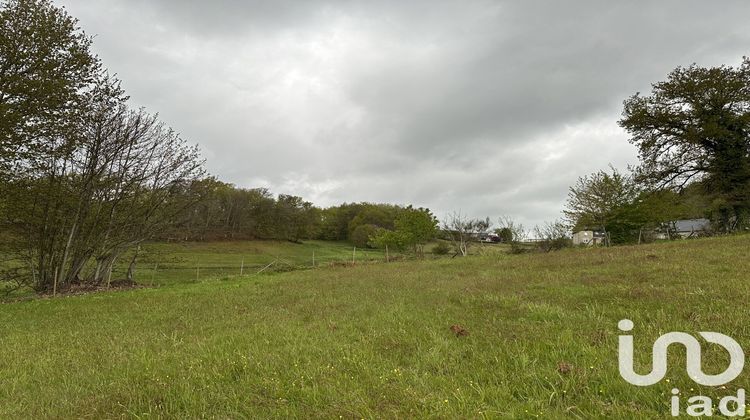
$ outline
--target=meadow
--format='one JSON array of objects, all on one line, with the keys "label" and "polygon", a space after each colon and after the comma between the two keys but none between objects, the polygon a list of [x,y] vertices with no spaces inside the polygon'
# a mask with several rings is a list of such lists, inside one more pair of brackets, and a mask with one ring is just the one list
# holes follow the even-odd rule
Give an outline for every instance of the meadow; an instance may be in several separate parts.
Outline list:
[{"label": "meadow", "polygon": [[[649,370],[652,340],[667,331],[720,331],[750,350],[750,315],[745,307],[750,297],[750,235],[603,249],[572,249],[546,254],[511,255],[500,252],[472,256],[387,263],[323,264],[314,269],[208,276],[197,281],[192,272],[181,279],[175,272],[155,270],[154,283],[162,286],[55,298],[43,298],[0,304],[0,418],[637,418],[669,418],[669,393],[675,386],[685,395],[724,396],[750,384],[747,372],[724,388],[702,388],[686,377],[683,351],[671,352],[667,380],[642,389],[624,382],[617,371],[617,321],[626,318],[635,321],[636,358],[641,371]],[[144,257],[149,264],[171,258],[176,266],[224,264],[219,256],[251,260],[249,250],[264,244],[220,243],[216,244],[156,245]],[[719,349],[704,345],[704,370],[712,373],[724,370],[728,357]],[[275,256],[304,263],[310,249],[300,248],[284,256],[274,247]],[[349,247],[341,243],[339,251],[331,250],[331,257],[351,256]]]},{"label": "meadow", "polygon": [[[385,259],[384,253],[378,250],[368,249],[356,249],[348,242],[318,241],[313,240],[297,243],[282,241],[269,240],[264,241],[191,242],[181,243],[146,243],[141,249],[137,266],[136,280],[140,283],[151,286],[160,286],[192,282],[257,273],[290,271],[331,265],[341,263],[380,261]],[[121,261],[116,270],[115,278],[123,278],[127,270],[128,255]]]}]

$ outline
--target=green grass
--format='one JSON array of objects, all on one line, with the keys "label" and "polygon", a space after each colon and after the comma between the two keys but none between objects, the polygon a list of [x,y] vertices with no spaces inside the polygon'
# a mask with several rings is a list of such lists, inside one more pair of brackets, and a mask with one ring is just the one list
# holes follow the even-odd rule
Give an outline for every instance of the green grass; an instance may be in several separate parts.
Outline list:
[{"label": "green grass", "polygon": [[[646,366],[653,340],[667,331],[717,331],[731,336],[750,351],[750,314],[745,307],[750,297],[750,236],[604,249],[577,249],[542,255],[498,255],[327,268],[173,285],[165,287],[0,304],[0,418],[340,418],[668,418],[670,390],[676,386],[686,395],[722,396],[750,384],[746,372],[724,390],[696,386],[684,373],[684,355],[673,351],[667,381],[643,389],[627,384],[617,373],[617,321],[626,317],[635,321],[636,358]],[[727,357],[719,350],[704,344],[704,369],[712,374],[724,369]],[[448,328],[456,323],[466,328],[470,335],[457,338]],[[217,253],[228,254],[235,244],[213,244]],[[567,374],[557,371],[560,362],[572,366]],[[201,248],[204,261],[216,252]]]},{"label": "green grass", "polygon": [[[271,272],[288,271],[303,268],[313,268],[313,258],[316,266],[326,266],[332,263],[351,262],[353,258],[360,262],[384,259],[384,254],[379,250],[359,249],[354,252],[353,246],[345,242],[311,241],[296,243],[285,241],[237,241],[229,242],[150,243],[143,246],[138,261],[136,272],[136,281],[142,284],[159,286],[207,280],[230,276],[238,276],[242,271],[246,274],[256,273],[272,263],[266,270]],[[115,273],[115,277],[125,277],[129,256],[122,259]]]}]

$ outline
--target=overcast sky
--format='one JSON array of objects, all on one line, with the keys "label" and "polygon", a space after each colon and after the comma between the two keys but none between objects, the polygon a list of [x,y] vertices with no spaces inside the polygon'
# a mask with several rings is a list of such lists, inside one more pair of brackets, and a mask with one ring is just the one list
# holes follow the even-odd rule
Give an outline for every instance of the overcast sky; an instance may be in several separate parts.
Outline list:
[{"label": "overcast sky", "polygon": [[360,200],[429,206],[440,219],[455,209],[476,217],[511,215],[529,226],[559,217],[569,188],[577,177],[613,165],[621,169],[637,162],[636,151],[617,124],[624,99],[638,91],[645,92],[673,68],[695,62],[700,65],[739,64],[743,55],[750,55],[750,2],[644,1],[431,1],[55,0],[77,18],[86,32],[96,36],[94,48],[108,68],[120,77],[134,104],[158,113],[186,139],[201,146],[211,174],[242,187],[269,187],[273,192],[299,195],[321,207]]}]

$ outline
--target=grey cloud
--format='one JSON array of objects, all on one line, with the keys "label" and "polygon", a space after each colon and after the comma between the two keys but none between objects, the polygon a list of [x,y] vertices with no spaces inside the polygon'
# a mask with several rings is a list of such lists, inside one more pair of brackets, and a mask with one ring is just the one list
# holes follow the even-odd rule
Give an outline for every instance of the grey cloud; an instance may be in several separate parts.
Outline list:
[{"label": "grey cloud", "polygon": [[430,1],[293,1],[104,0],[61,0],[89,32],[97,34],[95,46],[107,66],[121,77],[134,102],[160,112],[163,119],[204,149],[210,170],[222,178],[246,187],[264,185],[279,193],[297,193],[322,205],[361,200],[406,203],[431,207],[439,215],[458,209],[475,216],[513,214],[529,225],[558,217],[569,185],[579,176],[612,164],[621,168],[636,161],[635,151],[616,125],[624,98],[638,91],[644,91],[678,65],[737,64],[750,43],[749,3],[681,1],[649,2],[553,1],[496,2]]}]

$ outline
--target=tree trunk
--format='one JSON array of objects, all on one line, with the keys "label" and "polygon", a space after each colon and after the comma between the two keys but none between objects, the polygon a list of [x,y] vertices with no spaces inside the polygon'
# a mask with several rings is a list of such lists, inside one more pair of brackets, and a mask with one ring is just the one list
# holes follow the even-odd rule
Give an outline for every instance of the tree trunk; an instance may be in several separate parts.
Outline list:
[{"label": "tree trunk", "polygon": [[[127,278],[128,282],[134,282],[134,275],[137,258],[140,251],[140,244],[136,249],[132,259],[129,265],[127,273]],[[108,288],[109,286],[110,285],[108,281]]]},{"label": "tree trunk", "polygon": [[62,261],[58,278],[58,280],[64,284],[66,283],[66,268],[67,260],[69,256],[70,249],[77,229],[78,223],[76,219],[71,228],[66,245],[64,249]]}]

